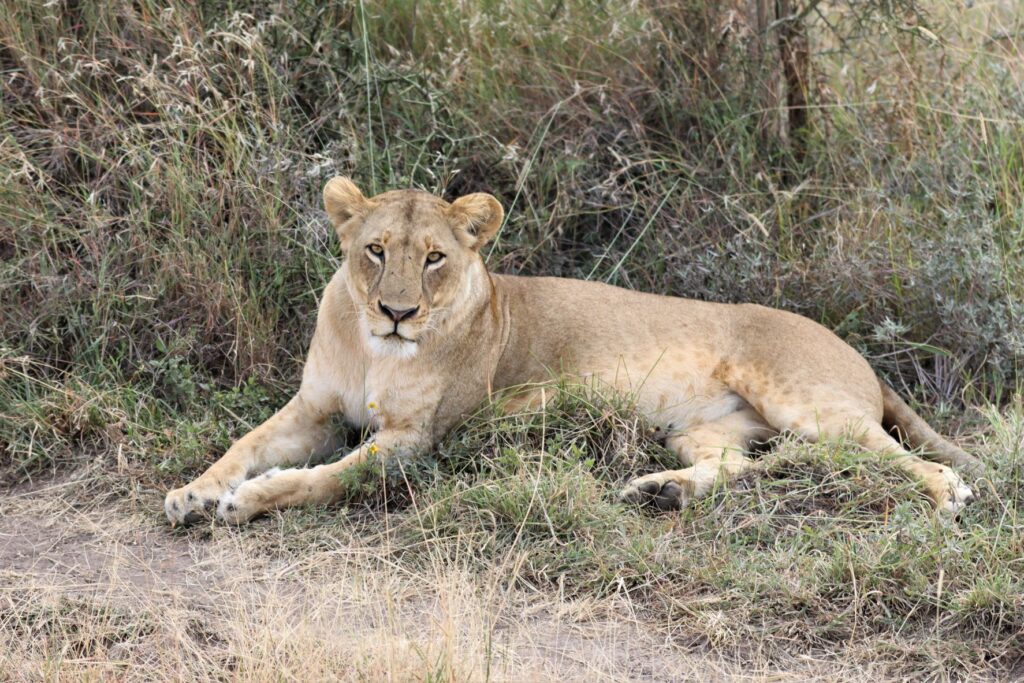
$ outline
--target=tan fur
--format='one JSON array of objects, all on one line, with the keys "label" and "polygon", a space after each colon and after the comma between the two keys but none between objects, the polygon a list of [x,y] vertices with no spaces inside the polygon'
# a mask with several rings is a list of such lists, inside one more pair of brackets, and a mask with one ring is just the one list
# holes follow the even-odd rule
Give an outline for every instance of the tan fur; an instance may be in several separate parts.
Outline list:
[{"label": "tan fur", "polygon": [[[240,440],[195,481],[166,495],[165,511],[172,524],[192,522],[214,512],[225,521],[242,522],[273,508],[334,500],[341,495],[338,473],[372,454],[385,457],[425,452],[498,389],[524,385],[543,385],[562,375],[603,383],[634,396],[641,411],[667,435],[667,443],[690,467],[637,478],[620,494],[628,501],[652,500],[664,508],[677,507],[751,466],[744,452],[750,443],[787,430],[812,440],[849,434],[867,448],[888,454],[917,478],[940,509],[956,511],[973,495],[948,465],[927,462],[907,452],[882,426],[883,415],[896,423],[915,446],[927,446],[947,462],[969,466],[976,461],[938,436],[879,380],[863,358],[828,330],[802,316],[753,305],[722,305],[635,292],[593,282],[554,278],[489,275],[478,251],[500,228],[504,211],[492,196],[476,193],[450,203],[421,191],[394,191],[366,199],[349,179],[335,177],[324,189],[325,206],[347,256],[325,290],[299,392],[280,412]],[[327,422],[334,413],[373,432],[371,439],[335,464],[279,471],[275,466],[310,464],[337,448]]]}]

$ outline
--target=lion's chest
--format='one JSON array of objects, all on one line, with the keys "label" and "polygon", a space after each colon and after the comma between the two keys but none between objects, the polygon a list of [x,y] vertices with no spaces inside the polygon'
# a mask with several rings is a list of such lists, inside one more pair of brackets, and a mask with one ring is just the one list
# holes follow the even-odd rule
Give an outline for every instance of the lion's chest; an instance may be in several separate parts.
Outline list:
[{"label": "lion's chest", "polygon": [[400,429],[421,427],[428,421],[435,411],[438,399],[436,378],[416,365],[403,362],[399,359],[381,358],[368,365],[363,372],[355,375],[347,386],[341,388],[341,397],[347,419],[356,426],[377,429]]}]

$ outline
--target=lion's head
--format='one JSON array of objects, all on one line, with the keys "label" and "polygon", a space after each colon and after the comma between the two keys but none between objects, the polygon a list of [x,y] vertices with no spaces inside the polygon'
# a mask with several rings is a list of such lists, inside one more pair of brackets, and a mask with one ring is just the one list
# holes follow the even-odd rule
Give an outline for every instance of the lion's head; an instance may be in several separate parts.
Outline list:
[{"label": "lion's head", "polygon": [[367,199],[349,178],[335,177],[324,188],[325,209],[339,237],[346,257],[347,285],[352,298],[360,308],[360,326],[373,353],[411,357],[432,334],[445,331],[488,295],[489,283],[479,249],[499,230],[504,211],[495,197],[481,193],[464,196],[451,203],[421,190],[390,191]]}]

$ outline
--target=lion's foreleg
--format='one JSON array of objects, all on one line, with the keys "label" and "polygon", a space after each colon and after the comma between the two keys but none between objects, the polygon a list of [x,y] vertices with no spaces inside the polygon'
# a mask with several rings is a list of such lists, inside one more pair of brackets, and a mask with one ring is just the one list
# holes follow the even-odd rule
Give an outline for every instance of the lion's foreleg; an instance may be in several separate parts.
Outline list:
[{"label": "lion's foreleg", "polygon": [[264,512],[293,506],[330,503],[340,498],[343,492],[343,485],[339,475],[345,470],[364,461],[369,457],[390,457],[399,451],[406,452],[421,450],[422,442],[420,435],[411,432],[381,431],[370,440],[335,463],[306,468],[271,471],[260,477],[246,481],[221,499],[217,509],[217,519],[231,523],[243,523]]},{"label": "lion's foreleg", "polygon": [[335,448],[337,440],[329,425],[329,414],[317,410],[299,394],[276,414],[232,445],[225,454],[196,479],[185,486],[168,492],[165,501],[165,512],[172,525],[197,521],[211,515],[219,499],[253,475],[279,465],[292,465],[318,459]]}]

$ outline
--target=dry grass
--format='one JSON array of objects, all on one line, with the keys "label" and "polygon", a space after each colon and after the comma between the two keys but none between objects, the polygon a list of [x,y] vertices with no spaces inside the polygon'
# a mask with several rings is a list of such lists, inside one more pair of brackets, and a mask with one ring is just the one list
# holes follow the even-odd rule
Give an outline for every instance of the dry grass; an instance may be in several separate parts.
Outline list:
[{"label": "dry grass", "polygon": [[[79,511],[55,502],[53,486],[16,495],[4,503],[1,531],[5,587],[0,593],[0,632],[11,646],[0,655],[5,680],[77,679],[102,680],[447,680],[622,680],[631,676],[726,678],[742,669],[710,652],[691,653],[672,645],[623,598],[567,600],[508,587],[498,571],[480,572],[455,560],[413,569],[389,560],[389,548],[321,535],[315,544],[296,549],[288,526],[276,522],[254,532],[219,529],[174,537],[144,507],[158,502],[147,495],[140,510],[108,498]],[[85,496],[104,480],[101,475],[63,484],[57,491]]]},{"label": "dry grass", "polygon": [[1002,412],[991,410],[974,449],[990,466],[990,478],[978,483],[985,496],[955,524],[937,524],[925,499],[899,471],[841,443],[812,446],[784,440],[764,456],[762,470],[679,515],[651,515],[611,502],[613,490],[660,452],[628,408],[568,386],[546,411],[505,417],[483,414],[445,443],[434,466],[361,473],[370,495],[354,494],[349,508],[289,510],[242,529],[209,526],[171,534],[160,514],[160,491],[135,488],[131,471],[115,476],[99,461],[60,482],[16,489],[0,505],[0,566],[4,566],[0,635],[15,646],[0,656],[0,669],[16,681],[59,678],[290,680],[823,680],[1004,678],[1019,670],[1024,631],[1021,579],[1020,461],[1024,448],[1024,413],[1019,405]]}]

